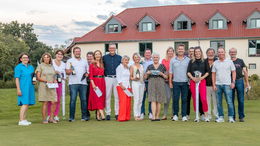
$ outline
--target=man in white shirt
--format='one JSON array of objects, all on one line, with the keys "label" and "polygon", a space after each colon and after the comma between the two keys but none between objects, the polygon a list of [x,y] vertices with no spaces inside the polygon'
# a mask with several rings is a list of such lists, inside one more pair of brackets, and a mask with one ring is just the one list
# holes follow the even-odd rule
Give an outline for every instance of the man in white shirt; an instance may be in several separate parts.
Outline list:
[{"label": "man in white shirt", "polygon": [[[217,60],[213,63],[212,72],[212,84],[213,88],[216,92],[217,98],[217,105],[219,117],[216,121],[217,122],[224,122],[224,116],[222,104],[222,96],[224,92],[225,96],[228,106],[228,110],[229,122],[231,123],[235,122],[233,118],[234,114],[234,106],[232,100],[232,90],[235,86],[236,74],[236,69],[232,60],[228,59],[226,59],[225,55],[226,53],[224,48],[219,48],[218,50],[218,54],[219,60]],[[232,74],[232,78],[231,80],[231,76]]]},{"label": "man in white shirt", "polygon": [[81,102],[81,111],[82,115],[81,120],[84,121],[88,121],[89,119],[87,116],[87,103],[86,98],[87,88],[87,84],[86,79],[83,79],[82,81],[83,76],[88,76],[88,66],[89,68],[87,61],[81,58],[81,50],[79,47],[75,47],[74,49],[73,47],[73,53],[74,57],[73,57],[67,61],[66,68],[66,74],[69,75],[69,80],[70,100],[70,110],[69,121],[71,122],[75,121],[75,115],[76,101],[78,93],[79,93],[80,98]]}]

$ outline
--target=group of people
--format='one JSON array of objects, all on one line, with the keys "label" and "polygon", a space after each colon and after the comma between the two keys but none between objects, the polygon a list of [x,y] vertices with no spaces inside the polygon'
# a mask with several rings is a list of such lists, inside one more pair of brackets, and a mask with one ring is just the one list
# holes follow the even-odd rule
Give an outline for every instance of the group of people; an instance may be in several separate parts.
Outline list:
[{"label": "group of people", "polygon": [[[35,99],[34,86],[35,82],[34,77],[36,77],[38,82],[38,99],[42,104],[42,124],[57,123],[59,120],[60,101],[62,93],[62,82],[68,75],[69,81],[68,80],[70,96],[69,111],[69,121],[74,122],[75,118],[77,95],[80,97],[81,113],[81,121],[86,121],[90,120],[90,111],[95,111],[96,121],[111,120],[111,97],[114,97],[114,111],[115,119],[119,121],[127,121],[131,119],[131,102],[133,97],[133,115],[135,120],[143,120],[145,116],[145,101],[148,97],[148,116],[151,121],[167,120],[169,104],[172,98],[172,109],[171,120],[176,121],[181,117],[183,122],[190,120],[190,102],[192,97],[193,101],[194,111],[199,110],[202,120],[208,122],[213,118],[211,103],[213,103],[213,114],[217,122],[224,122],[224,116],[222,104],[222,96],[224,93],[228,107],[228,122],[234,123],[236,118],[234,102],[237,94],[239,121],[244,123],[244,88],[249,86],[247,69],[243,60],[236,57],[237,51],[234,47],[229,50],[230,60],[226,56],[226,50],[222,47],[218,48],[217,52],[211,48],[206,50],[207,59],[204,58],[202,50],[199,46],[190,48],[187,55],[183,44],[179,45],[175,50],[170,46],[166,51],[166,58],[160,59],[160,54],[154,53],[149,49],[146,49],[144,53],[144,59],[137,53],[132,54],[132,62],[129,57],[116,54],[116,45],[112,43],[109,46],[109,53],[103,56],[101,50],[86,53],[86,60],[81,57],[81,50],[78,46],[72,49],[72,58],[66,61],[66,65],[63,61],[64,52],[61,50],[55,51],[55,58],[54,60],[48,52],[43,54],[40,62],[35,71],[33,67],[30,63],[29,55],[23,52],[19,57],[18,64],[15,68],[15,77],[17,89],[18,101],[20,107],[20,117],[18,125],[29,125],[32,123],[26,120],[26,112],[29,106],[35,104]],[[181,116],[179,116],[179,98],[181,98]],[[160,112],[163,105],[163,116],[160,118]],[[196,102],[196,97],[199,93],[199,103]],[[201,119],[195,118],[195,123]]]}]

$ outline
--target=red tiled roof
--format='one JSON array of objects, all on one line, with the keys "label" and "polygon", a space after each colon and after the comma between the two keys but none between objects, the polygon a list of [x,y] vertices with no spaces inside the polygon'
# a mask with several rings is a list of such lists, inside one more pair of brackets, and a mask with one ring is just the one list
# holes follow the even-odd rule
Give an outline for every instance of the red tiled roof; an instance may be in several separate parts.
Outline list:
[{"label": "red tiled roof", "polygon": [[104,27],[107,22],[108,22],[113,18],[114,18],[121,23],[122,26],[127,26],[125,22],[123,20],[116,16],[113,15],[107,19],[102,25]]},{"label": "red tiled roof", "polygon": [[[127,27],[123,29],[122,33],[105,33],[102,24],[95,29],[86,34],[79,39],[77,39],[75,43],[101,42],[112,41],[123,41],[146,40],[188,39],[219,38],[232,38],[255,37],[260,37],[260,29],[246,29],[246,25],[242,22],[258,8],[260,8],[260,2],[239,2],[237,3],[227,3],[205,4],[179,5],[163,6],[153,7],[131,8],[125,10],[114,17],[119,18]],[[231,21],[228,25],[228,29],[222,30],[208,30],[208,24],[205,23],[214,13],[219,12]],[[195,25],[192,25],[192,30],[188,31],[174,31],[172,27],[171,22],[182,12],[196,23]],[[139,32],[136,23],[146,14],[148,14],[154,18],[160,23],[155,32]]]},{"label": "red tiled roof", "polygon": [[217,9],[212,15],[211,14],[209,18],[208,16],[208,19],[206,21],[207,24],[208,22],[214,15],[218,13],[222,15],[227,21],[229,23],[232,21],[220,11]]},{"label": "red tiled roof", "polygon": [[136,24],[137,26],[138,24],[144,17],[148,16],[152,19],[154,20],[156,25],[160,25],[159,21],[157,20],[153,17],[147,13],[145,13],[145,15],[138,20]]},{"label": "red tiled roof", "polygon": [[178,15],[177,15],[172,19],[170,23],[173,24],[174,24],[174,22],[177,18],[183,14],[184,15],[189,18],[192,22],[191,21],[192,24],[196,22],[188,15],[184,12],[182,11],[180,11]]}]

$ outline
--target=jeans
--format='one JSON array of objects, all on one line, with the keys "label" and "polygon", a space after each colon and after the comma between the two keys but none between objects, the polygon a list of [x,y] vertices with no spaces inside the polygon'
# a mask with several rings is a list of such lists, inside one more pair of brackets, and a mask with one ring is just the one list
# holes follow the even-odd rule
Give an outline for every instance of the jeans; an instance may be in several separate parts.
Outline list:
[{"label": "jeans", "polygon": [[90,113],[88,109],[88,103],[89,97],[89,93],[90,89],[89,91],[90,86],[90,82],[88,82],[86,96],[86,104],[87,108],[86,113],[87,111],[87,117],[90,118]]},{"label": "jeans", "polygon": [[[145,100],[148,94],[147,90],[148,92],[148,81],[145,81],[145,90],[143,96],[142,104],[141,109],[141,114],[145,114]],[[152,113],[151,108],[151,102],[149,102],[149,108],[148,106],[149,113]]]},{"label": "jeans", "polygon": [[217,85],[217,89],[216,93],[217,97],[217,105],[219,117],[224,117],[222,102],[222,97],[223,93],[224,93],[228,107],[228,115],[229,117],[233,117],[234,115],[234,108],[232,100],[232,90],[230,86],[231,85]]},{"label": "jeans", "polygon": [[236,116],[235,107],[234,100],[235,102],[235,91],[237,92],[238,108],[239,119],[241,119],[245,117],[244,112],[244,83],[243,78],[241,79],[236,80],[235,84],[235,88],[232,91],[232,100],[234,107],[234,120]]},{"label": "jeans", "polygon": [[188,86],[187,82],[173,82],[173,104],[172,106],[174,110],[173,115],[174,115],[178,116],[179,108],[179,99],[181,95],[182,111],[182,117],[186,116],[187,112],[186,113],[187,105],[187,98],[188,90]]},{"label": "jeans", "polygon": [[77,98],[78,92],[80,97],[81,107],[82,119],[86,119],[87,117],[87,103],[86,99],[87,89],[87,85],[79,84],[72,84],[74,85],[69,85],[70,93],[70,111],[69,118],[70,120],[74,120],[75,119],[75,115],[76,105]]}]

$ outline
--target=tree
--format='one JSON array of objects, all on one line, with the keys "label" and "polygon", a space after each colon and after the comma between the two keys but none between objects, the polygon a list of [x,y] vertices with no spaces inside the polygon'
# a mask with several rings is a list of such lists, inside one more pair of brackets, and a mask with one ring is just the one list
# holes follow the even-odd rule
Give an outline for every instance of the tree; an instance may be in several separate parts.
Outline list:
[{"label": "tree", "polygon": [[0,73],[0,79],[5,80],[9,80],[12,78],[14,66],[16,65],[19,54],[23,52],[28,52],[29,50],[29,48],[24,41],[20,40],[16,38],[11,35],[5,35],[1,33],[0,34]]},{"label": "tree", "polygon": [[29,53],[30,57],[31,63],[35,68],[37,65],[37,61],[39,61],[43,53],[47,52],[52,54],[53,52],[52,47],[48,46],[42,42],[38,41],[37,36],[34,32],[33,25],[32,23],[23,23],[21,24],[16,21],[13,21],[9,23],[0,23],[0,61],[1,65],[0,70],[0,79],[8,80],[10,77],[6,78],[7,74],[11,74],[13,73],[13,69],[16,64],[16,59],[17,61],[18,56],[21,52],[25,52]]}]

